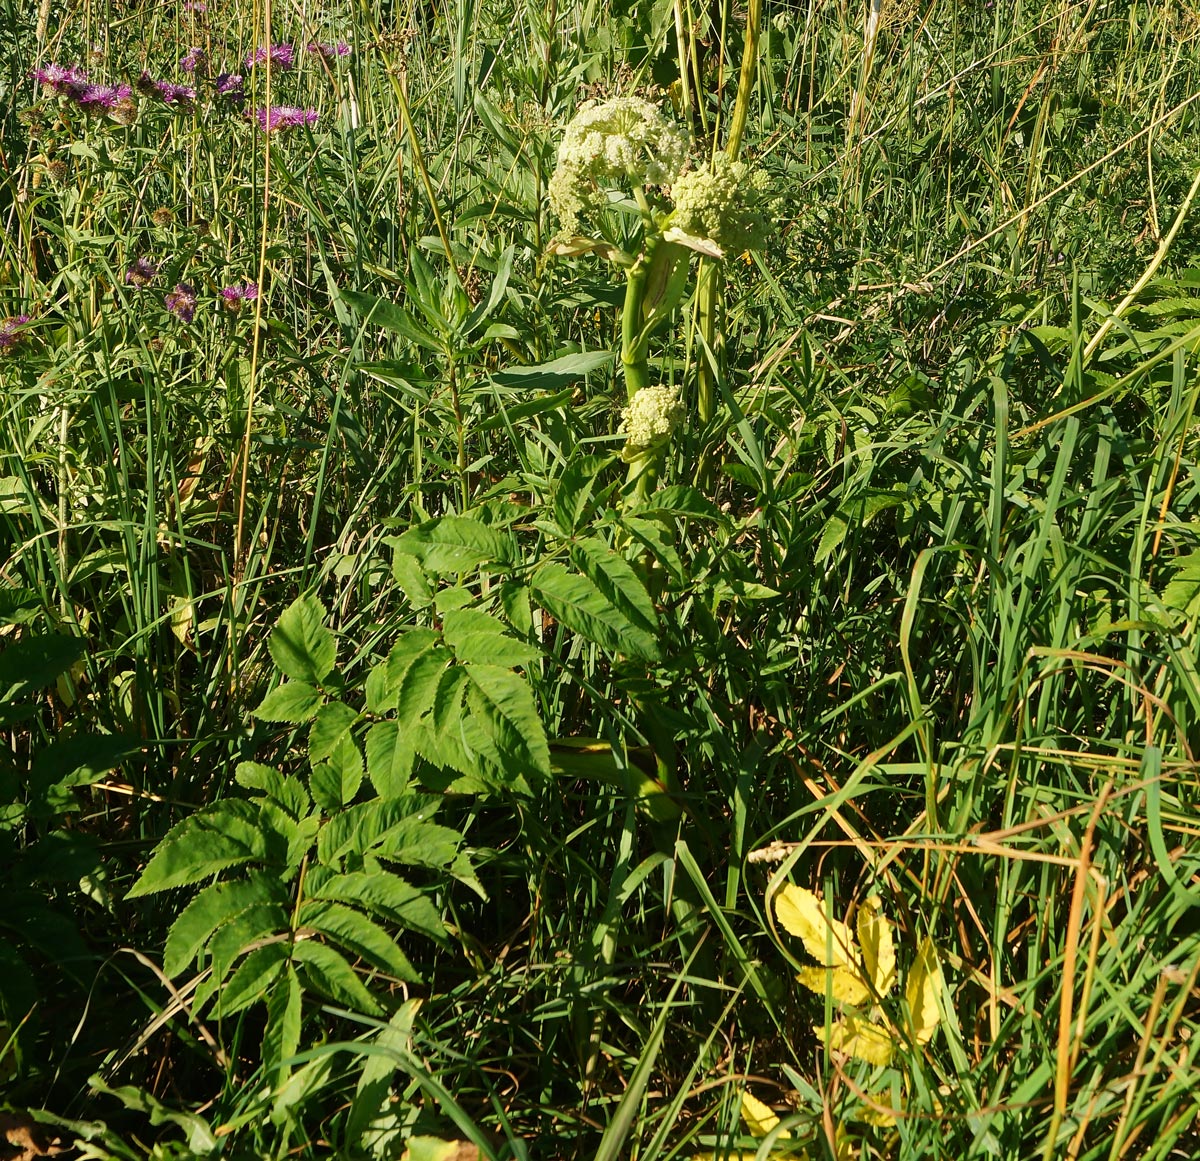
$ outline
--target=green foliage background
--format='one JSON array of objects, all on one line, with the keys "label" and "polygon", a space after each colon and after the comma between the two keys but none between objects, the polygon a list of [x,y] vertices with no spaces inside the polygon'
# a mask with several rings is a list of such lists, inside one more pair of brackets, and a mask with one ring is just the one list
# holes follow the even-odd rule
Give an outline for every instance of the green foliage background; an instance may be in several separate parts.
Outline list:
[{"label": "green foliage background", "polygon": [[[1189,210],[1199,169],[1200,11],[1190,4],[813,0],[764,8],[743,151],[769,172],[781,200],[769,249],[725,264],[716,350],[706,350],[691,295],[656,346],[650,369],[693,407],[648,503],[622,500],[619,280],[599,257],[553,258],[545,193],[561,128],[586,97],[650,90],[690,126],[699,153],[727,140],[748,19],[733,3],[464,0],[424,7],[379,0],[319,6],[0,3],[0,317],[31,315],[0,369],[0,1069],[8,1111],[91,1157],[422,1157],[438,1136],[495,1158],[767,1156],[739,1120],[743,1088],[774,1106],[809,1157],[1164,1158],[1196,1154],[1198,766],[1200,238]],[[764,898],[786,877],[820,891],[837,917],[880,893],[906,971],[925,935],[939,947],[945,979],[940,1032],[881,1071],[832,1056],[811,1033],[832,1012],[791,981],[798,948],[772,924]],[[108,82],[180,74],[178,58],[199,44],[216,75],[270,40],[348,42],[350,55],[248,77],[251,102],[316,108],[316,127],[265,136],[202,79],[192,108],[140,100],[128,127],[38,95],[29,71],[56,59]],[[164,297],[180,281],[197,289],[196,320],[183,326]],[[717,415],[701,424],[693,406],[704,367],[716,376]],[[222,308],[219,288],[250,280],[262,293],[237,314]],[[883,1096],[906,1113],[890,1128],[863,1120]],[[149,288],[124,280],[139,256],[160,266]]]}]

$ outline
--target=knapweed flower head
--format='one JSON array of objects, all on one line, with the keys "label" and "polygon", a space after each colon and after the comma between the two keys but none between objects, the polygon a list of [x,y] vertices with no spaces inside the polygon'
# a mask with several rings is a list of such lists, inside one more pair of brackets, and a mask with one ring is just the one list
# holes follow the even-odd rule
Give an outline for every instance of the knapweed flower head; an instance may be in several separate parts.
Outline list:
[{"label": "knapweed flower head", "polygon": [[325,60],[329,60],[350,55],[351,49],[349,44],[343,40],[336,43],[312,42],[306,45],[307,52],[319,55]]},{"label": "knapweed flower head", "polygon": [[147,72],[143,72],[137,81],[137,89],[144,95],[157,98],[167,104],[188,107],[195,103],[196,91],[193,87],[153,78]]},{"label": "knapweed flower head", "polygon": [[765,174],[740,161],[733,161],[720,154],[712,162],[683,174],[672,184],[671,195],[675,206],[663,235],[668,239],[690,244],[697,240],[713,243],[721,254],[699,246],[692,247],[720,258],[726,252],[736,253],[764,247],[770,231],[768,184]]},{"label": "knapweed flower head", "polygon": [[125,275],[126,284],[139,288],[149,285],[157,275],[157,266],[145,257],[138,257],[127,269]]},{"label": "knapweed flower head", "polygon": [[633,455],[665,442],[682,421],[684,410],[677,388],[659,385],[642,388],[635,392],[624,412],[621,430],[626,436],[625,455]]},{"label": "knapweed flower head", "polygon": [[23,329],[24,325],[30,321],[30,316],[26,315],[4,317],[0,322],[0,356],[8,355],[12,350],[22,342],[25,336]]},{"label": "knapweed flower head", "polygon": [[225,308],[235,313],[241,310],[244,303],[254,301],[258,296],[258,285],[253,282],[234,283],[235,284],[222,288],[220,292]]},{"label": "knapweed flower head", "polygon": [[296,63],[294,46],[288,42],[266,46],[261,46],[247,56],[245,60],[246,67],[250,68],[256,65],[265,65],[269,58],[272,68],[285,71],[294,69]]},{"label": "knapweed flower head", "polygon": [[88,84],[86,73],[75,66],[65,66],[55,63],[51,63],[35,70],[30,74],[33,80],[42,86],[43,91],[49,91],[62,95],[77,97],[87,88]]},{"label": "knapweed flower head", "polygon": [[215,79],[214,85],[217,97],[229,104],[239,107],[244,103],[246,97],[243,76],[239,74],[221,73]]},{"label": "knapweed flower head", "polygon": [[618,97],[602,102],[586,102],[568,125],[558,151],[558,163],[548,187],[550,206],[568,234],[577,231],[580,213],[601,203],[603,192],[607,188],[672,184],[684,164],[689,146],[682,127],[664,116],[657,105],[640,97]]},{"label": "knapweed flower head", "polygon": [[129,85],[120,84],[111,86],[87,85],[74,98],[79,107],[88,113],[111,112],[131,99],[132,91]]},{"label": "knapweed flower head", "polygon": [[179,61],[182,70],[188,73],[195,73],[204,70],[207,62],[207,57],[203,47],[193,46]]},{"label": "knapweed flower head", "polygon": [[300,127],[311,127],[315,125],[319,116],[315,109],[286,106],[272,106],[274,107],[257,109],[254,114],[264,132],[285,131]]},{"label": "knapweed flower head", "polygon": [[186,325],[191,323],[194,318],[197,301],[195,290],[189,283],[181,282],[176,285],[174,290],[166,295],[165,302],[167,309]]}]

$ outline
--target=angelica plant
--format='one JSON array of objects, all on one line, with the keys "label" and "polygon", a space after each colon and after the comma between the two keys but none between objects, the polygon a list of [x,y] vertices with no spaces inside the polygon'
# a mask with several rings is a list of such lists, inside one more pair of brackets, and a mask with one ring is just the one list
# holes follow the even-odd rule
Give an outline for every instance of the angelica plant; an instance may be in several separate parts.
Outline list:
[{"label": "angelica plant", "polygon": [[[686,410],[676,389],[652,384],[649,362],[650,343],[686,293],[692,252],[714,259],[764,245],[770,229],[765,176],[723,156],[705,164],[689,165],[689,144],[684,130],[649,100],[628,96],[584,104],[566,128],[548,190],[549,204],[562,229],[550,250],[559,255],[601,254],[623,271],[626,287],[621,319],[621,365],[629,401],[621,428],[627,439],[621,456],[628,465],[627,499],[634,506],[647,498],[660,475],[672,432],[680,426]],[[637,214],[632,247],[593,235],[603,230],[603,211],[610,206]],[[612,199],[613,191],[628,197]]]}]

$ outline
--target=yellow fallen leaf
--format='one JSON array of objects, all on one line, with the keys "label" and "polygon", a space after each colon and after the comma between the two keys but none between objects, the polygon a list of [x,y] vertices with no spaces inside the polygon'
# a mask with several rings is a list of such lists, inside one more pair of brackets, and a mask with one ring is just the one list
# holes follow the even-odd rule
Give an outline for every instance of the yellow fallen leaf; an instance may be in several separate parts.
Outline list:
[{"label": "yellow fallen leaf", "polygon": [[942,989],[942,974],[936,948],[929,937],[925,937],[919,946],[917,956],[908,975],[905,992],[909,1010],[911,1035],[915,1043],[923,1045],[929,1042],[940,1021],[938,997]]},{"label": "yellow fallen leaf", "polygon": [[823,998],[828,990],[834,1001],[840,1004],[856,1007],[864,1007],[872,1002],[872,992],[858,975],[847,968],[803,967],[797,974],[798,982]]},{"label": "yellow fallen leaf", "polygon": [[775,897],[775,911],[777,920],[787,931],[801,939],[808,953],[825,967],[844,967],[857,974],[859,970],[857,947],[853,936],[847,924],[827,916],[824,904],[809,890],[788,883]]},{"label": "yellow fallen leaf", "polygon": [[831,1049],[854,1057],[873,1065],[887,1065],[891,1060],[893,1049],[893,1041],[884,1028],[856,1015],[848,1015],[831,1024],[827,1037],[825,1028],[820,1026],[813,1028],[817,1038]]},{"label": "yellow fallen leaf", "polygon": [[879,998],[885,996],[892,990],[896,980],[896,966],[892,924],[882,915],[880,899],[873,895],[865,901],[858,911],[857,930],[865,972]]},{"label": "yellow fallen leaf", "polygon": [[[743,1092],[741,1100],[741,1115],[750,1134],[757,1138],[765,1137],[779,1124],[780,1119],[767,1105],[750,1094]],[[785,1130],[779,1134],[779,1139],[790,1138],[790,1131]]]}]

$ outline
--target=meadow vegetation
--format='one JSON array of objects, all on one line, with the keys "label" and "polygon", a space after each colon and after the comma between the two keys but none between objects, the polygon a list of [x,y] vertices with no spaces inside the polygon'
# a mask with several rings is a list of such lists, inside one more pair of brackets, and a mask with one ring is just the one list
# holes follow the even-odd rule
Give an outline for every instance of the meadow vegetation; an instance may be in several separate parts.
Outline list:
[{"label": "meadow vegetation", "polygon": [[0,1],[0,1157],[173,1158],[739,1158],[1159,1161],[1200,1156],[1200,763],[1200,206],[1200,7],[1133,0],[652,0],[374,0]]}]

